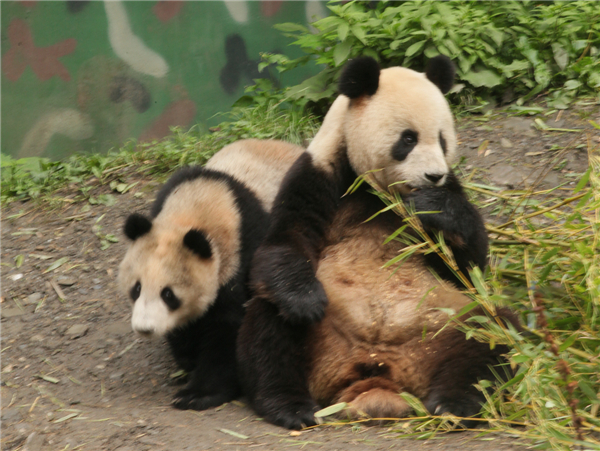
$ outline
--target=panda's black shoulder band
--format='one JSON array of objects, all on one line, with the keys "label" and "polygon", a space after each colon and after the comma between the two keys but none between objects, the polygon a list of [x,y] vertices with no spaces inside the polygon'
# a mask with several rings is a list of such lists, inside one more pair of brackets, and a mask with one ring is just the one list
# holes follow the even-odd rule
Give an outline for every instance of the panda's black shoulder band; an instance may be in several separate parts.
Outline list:
[{"label": "panda's black shoulder band", "polygon": [[123,229],[126,236],[133,241],[142,236],[148,233],[152,229],[152,224],[150,220],[144,216],[138,213],[134,213],[129,216],[126,221]]},{"label": "panda's black shoulder band", "polygon": [[377,90],[379,85],[380,67],[376,60],[371,57],[359,57],[349,61],[343,70],[339,82],[339,92],[352,99],[358,98],[363,95],[373,95]]},{"label": "panda's black shoulder band", "polygon": [[454,65],[450,58],[444,55],[439,55],[429,60],[426,70],[426,77],[437,86],[445,94],[451,89],[454,83],[454,79],[456,70]]}]

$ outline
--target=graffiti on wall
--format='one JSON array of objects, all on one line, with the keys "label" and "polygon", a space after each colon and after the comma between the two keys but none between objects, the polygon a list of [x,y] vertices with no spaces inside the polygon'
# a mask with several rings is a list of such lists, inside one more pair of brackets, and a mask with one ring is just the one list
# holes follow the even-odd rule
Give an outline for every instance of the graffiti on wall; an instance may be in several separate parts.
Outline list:
[{"label": "graffiti on wall", "polygon": [[307,24],[327,13],[323,3],[318,1],[290,2],[280,1],[216,1],[204,2],[170,1],[142,2],[113,0],[101,2],[81,1],[28,1],[2,2],[2,152],[18,157],[33,156],[61,157],[76,151],[104,151],[130,138],[146,141],[165,137],[173,126],[189,127],[197,123],[205,127],[218,122],[214,114],[227,110],[254,78],[269,77],[276,83],[295,84],[312,74],[310,67],[286,80],[277,79],[268,71],[257,71],[261,52],[283,52],[295,57],[294,48],[287,47],[289,41],[273,28],[273,24],[293,21]]}]

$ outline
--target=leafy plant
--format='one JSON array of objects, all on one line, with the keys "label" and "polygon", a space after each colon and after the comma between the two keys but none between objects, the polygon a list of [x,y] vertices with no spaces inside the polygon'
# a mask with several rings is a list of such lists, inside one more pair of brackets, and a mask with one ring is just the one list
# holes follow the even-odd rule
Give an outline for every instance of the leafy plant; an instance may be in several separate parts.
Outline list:
[{"label": "leafy plant", "polygon": [[1,183],[2,203],[18,200],[40,199],[48,202],[59,189],[70,186],[80,194],[76,200],[88,199],[92,203],[111,203],[110,195],[91,196],[93,186],[108,184],[116,193],[124,193],[132,187],[132,183],[126,181],[127,176],[137,173],[151,174],[162,180],[179,167],[192,164],[202,164],[219,149],[234,141],[245,138],[280,139],[299,144],[316,133],[318,126],[316,120],[310,115],[301,114],[297,109],[282,110],[271,100],[251,107],[238,106],[224,116],[227,120],[207,133],[194,128],[186,132],[178,128],[173,129],[171,135],[161,141],[149,143],[128,142],[122,148],[110,151],[106,154],[76,154],[63,161],[52,161],[46,158],[33,157],[16,160],[2,154],[1,169]]},{"label": "leafy plant", "polygon": [[[444,53],[457,63],[458,84],[454,87],[455,101],[472,103],[478,98],[498,98],[507,101],[518,98],[521,103],[542,92],[550,92],[550,103],[557,108],[565,108],[575,96],[585,93],[597,93],[600,88],[600,10],[595,2],[580,1],[558,2],[506,1],[499,2],[456,1],[452,2],[417,1],[413,2],[381,2],[372,10],[368,2],[330,3],[331,15],[312,24],[317,31],[314,35],[307,27],[293,23],[275,25],[285,35],[294,39],[293,45],[300,46],[306,55],[293,61],[282,55],[264,55],[263,66],[274,64],[281,73],[311,61],[324,66],[320,73],[287,90],[284,96],[299,105],[329,103],[335,92],[336,82],[342,67],[348,59],[362,55],[373,56],[384,67],[400,65],[422,71],[429,58]],[[262,98],[266,94],[263,85]]]}]

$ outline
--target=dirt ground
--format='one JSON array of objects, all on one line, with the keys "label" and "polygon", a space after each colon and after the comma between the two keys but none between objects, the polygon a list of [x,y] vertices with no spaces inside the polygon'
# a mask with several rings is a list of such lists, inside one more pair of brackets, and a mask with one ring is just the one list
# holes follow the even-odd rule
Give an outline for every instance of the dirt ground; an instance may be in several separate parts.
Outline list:
[{"label": "dirt ground", "polygon": [[[113,192],[117,202],[111,206],[69,202],[75,192],[67,190],[57,196],[66,200],[59,209],[40,208],[32,203],[13,203],[2,208],[1,400],[2,450],[204,450],[280,449],[286,447],[329,450],[397,449],[402,450],[521,450],[527,445],[510,436],[487,435],[483,440],[472,433],[445,434],[428,441],[397,439],[401,427],[325,426],[296,435],[263,422],[240,400],[205,412],[178,411],[170,407],[171,399],[177,389],[177,370],[164,342],[143,340],[135,336],[130,327],[130,303],[116,288],[116,274],[127,244],[120,228],[127,215],[135,211],[147,211],[157,187],[155,182],[130,174],[126,182],[140,182],[123,196]],[[474,180],[490,185],[519,188],[538,181],[540,187],[551,187],[565,183],[565,198],[587,166],[587,138],[595,145],[600,145],[600,132],[589,125],[590,118],[600,124],[600,113],[597,104],[540,117],[548,127],[586,130],[582,132],[540,131],[534,127],[534,117],[512,117],[504,113],[495,114],[487,121],[467,119],[459,121],[460,152],[466,159],[463,172],[470,175],[476,167]],[[102,250],[102,239],[107,233],[116,235],[119,241]],[[94,196],[111,193],[107,185],[95,188]],[[559,168],[551,169],[549,163],[560,151]],[[568,146],[567,150],[555,150],[555,146]]]}]

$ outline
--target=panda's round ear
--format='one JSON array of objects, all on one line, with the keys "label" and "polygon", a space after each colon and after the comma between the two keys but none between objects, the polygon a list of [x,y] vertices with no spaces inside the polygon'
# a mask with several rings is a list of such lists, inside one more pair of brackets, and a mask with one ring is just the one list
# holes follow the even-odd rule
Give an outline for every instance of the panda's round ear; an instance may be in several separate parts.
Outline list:
[{"label": "panda's round ear", "polygon": [[429,60],[425,73],[427,78],[432,82],[445,94],[451,89],[454,83],[454,79],[456,70],[452,61],[446,55],[439,55]]},{"label": "panda's round ear", "polygon": [[152,224],[150,220],[144,216],[138,213],[134,213],[129,216],[126,221],[123,229],[125,234],[130,240],[134,241],[138,238],[148,233],[152,229]]},{"label": "panda's round ear", "polygon": [[184,237],[183,242],[184,246],[185,246],[200,257],[204,259],[209,259],[212,255],[212,251],[211,246],[204,232],[199,230],[193,229],[188,231]]},{"label": "panda's round ear", "polygon": [[363,95],[373,95],[377,90],[379,85],[380,67],[376,60],[371,57],[359,57],[349,61],[344,68],[341,74],[338,87],[340,93],[352,99],[358,98]]}]

